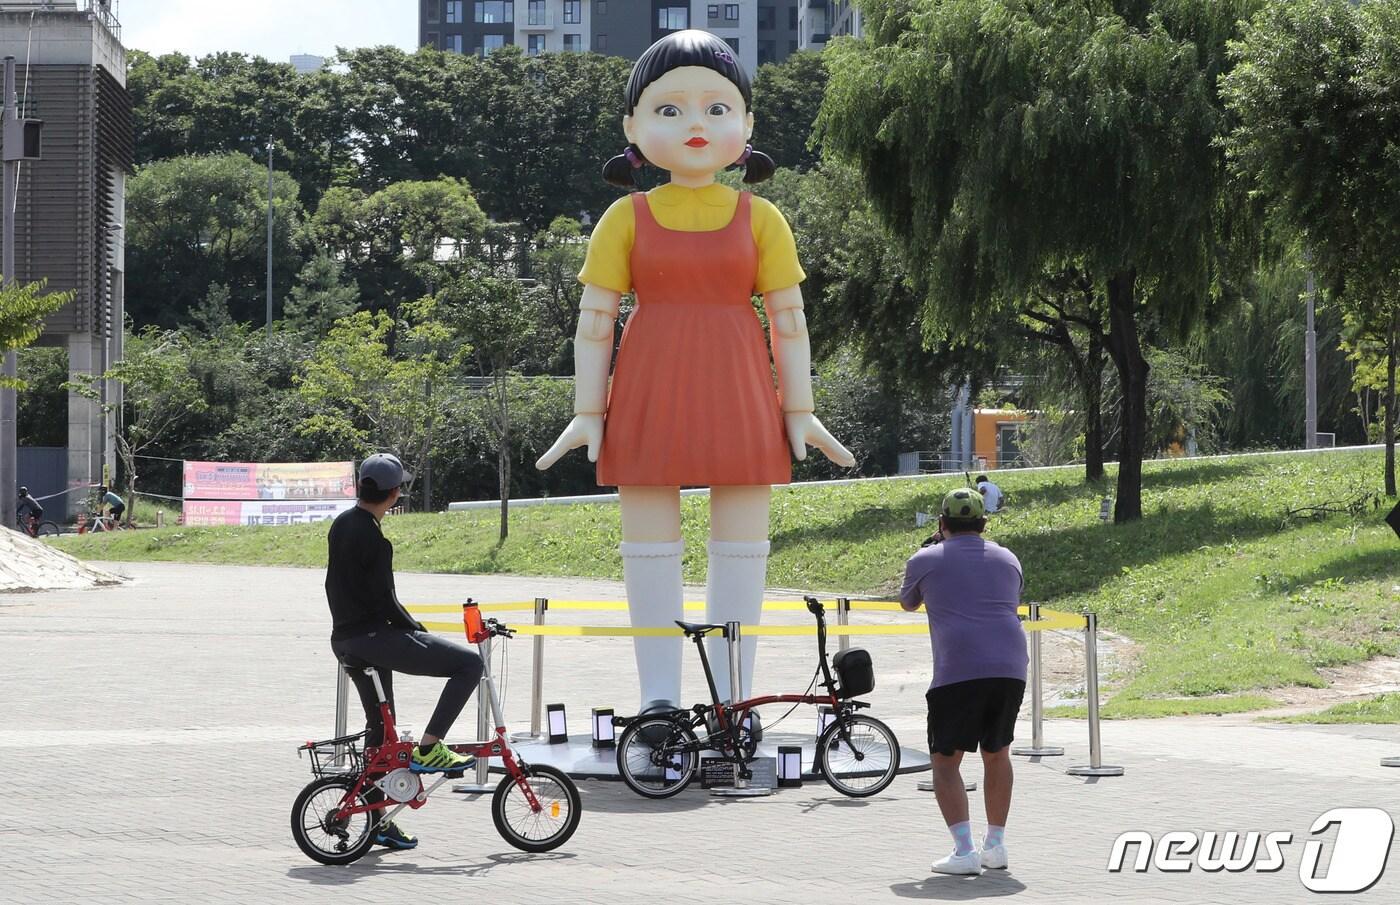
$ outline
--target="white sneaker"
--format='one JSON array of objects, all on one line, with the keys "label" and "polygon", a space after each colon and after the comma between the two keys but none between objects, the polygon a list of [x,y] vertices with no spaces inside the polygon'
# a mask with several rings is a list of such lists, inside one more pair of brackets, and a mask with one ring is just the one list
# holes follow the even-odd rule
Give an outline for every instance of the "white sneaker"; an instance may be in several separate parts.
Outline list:
[{"label": "white sneaker", "polygon": [[1006,869],[1008,865],[1007,851],[1004,844],[985,848],[980,853],[980,863],[982,868],[991,869]]},{"label": "white sneaker", "polygon": [[935,873],[958,875],[975,875],[980,874],[979,853],[975,850],[963,855],[951,854],[933,863],[930,870]]}]

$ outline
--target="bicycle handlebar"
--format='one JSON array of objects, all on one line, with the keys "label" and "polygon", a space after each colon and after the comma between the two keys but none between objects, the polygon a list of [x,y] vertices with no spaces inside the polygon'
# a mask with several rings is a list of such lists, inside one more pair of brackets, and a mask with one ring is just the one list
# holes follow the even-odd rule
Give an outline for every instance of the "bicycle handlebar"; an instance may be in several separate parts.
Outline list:
[{"label": "bicycle handlebar", "polygon": [[493,617],[485,620],[485,625],[492,635],[502,637],[510,638],[516,636],[516,630],[510,628]]}]

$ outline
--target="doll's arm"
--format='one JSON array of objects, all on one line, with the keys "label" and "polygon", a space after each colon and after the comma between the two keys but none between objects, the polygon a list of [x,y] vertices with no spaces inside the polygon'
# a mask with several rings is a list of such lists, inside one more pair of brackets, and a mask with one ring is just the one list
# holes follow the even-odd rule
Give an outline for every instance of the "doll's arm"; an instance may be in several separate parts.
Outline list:
[{"label": "doll's arm", "polygon": [[796,285],[765,293],[764,302],[770,325],[774,360],[778,376],[779,390],[789,441],[796,459],[805,460],[807,444],[815,446],[836,464],[850,468],[855,461],[851,453],[828,432],[814,413],[814,401],[810,375],[811,365],[810,345],[800,287]]},{"label": "doll's arm", "polygon": [[537,460],[536,468],[546,470],[568,450],[587,445],[588,460],[596,463],[601,443],[613,346],[614,326],[620,300],[620,293],[587,284],[582,295],[579,320],[575,336],[575,416],[548,451]]}]

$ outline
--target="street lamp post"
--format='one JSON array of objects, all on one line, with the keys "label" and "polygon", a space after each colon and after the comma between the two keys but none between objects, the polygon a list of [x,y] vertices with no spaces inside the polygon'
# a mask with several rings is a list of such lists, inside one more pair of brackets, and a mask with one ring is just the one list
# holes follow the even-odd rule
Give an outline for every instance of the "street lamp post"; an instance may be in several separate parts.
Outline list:
[{"label": "street lamp post", "polygon": [[[10,387],[0,387],[0,526],[12,529],[16,524],[17,486],[17,392]],[[0,205],[3,209],[3,250],[0,265],[5,288],[14,284],[14,194],[17,188],[18,156],[13,154],[14,148],[6,147],[3,164],[3,187],[0,191]],[[11,55],[4,58],[3,107],[3,120],[6,125],[17,113],[15,106],[15,60]],[[11,349],[4,352],[3,375],[10,380],[17,379],[17,352]]]},{"label": "street lamp post", "polygon": [[[42,120],[19,118],[15,88],[15,58],[7,55],[4,62],[2,107],[0,111],[0,126],[3,130],[3,185],[0,189],[0,227],[3,231],[0,254],[0,276],[6,289],[15,286],[15,209],[20,161],[41,159]],[[17,480],[17,392],[13,389],[0,387],[0,527],[16,528]],[[3,359],[3,376],[12,381],[17,378],[17,350],[6,350]]]},{"label": "street lamp post", "polygon": [[1314,273],[1310,267],[1307,276],[1306,296],[1305,367],[1305,448],[1310,449],[1317,447],[1317,379],[1316,368],[1317,362],[1315,329],[1314,324],[1316,291]]},{"label": "street lamp post", "polygon": [[267,227],[266,270],[266,327],[267,335],[271,338],[273,317],[273,162],[274,142],[270,137],[266,145],[268,160]]}]

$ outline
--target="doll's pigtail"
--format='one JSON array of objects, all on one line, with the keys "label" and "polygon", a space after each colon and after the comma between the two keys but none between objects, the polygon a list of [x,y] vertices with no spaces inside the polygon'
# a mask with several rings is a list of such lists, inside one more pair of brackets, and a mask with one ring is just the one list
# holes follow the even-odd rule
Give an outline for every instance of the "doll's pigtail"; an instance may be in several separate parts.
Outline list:
[{"label": "doll's pigtail", "polygon": [[776,169],[776,165],[772,158],[762,152],[754,150],[751,145],[747,145],[743,154],[737,162],[744,167],[745,171],[743,182],[747,184],[755,184],[766,180],[772,177]]},{"label": "doll's pigtail", "polygon": [[634,190],[638,188],[634,173],[647,162],[640,149],[634,144],[628,144],[623,153],[608,160],[603,167],[602,174],[605,181],[612,185],[629,190]]}]

